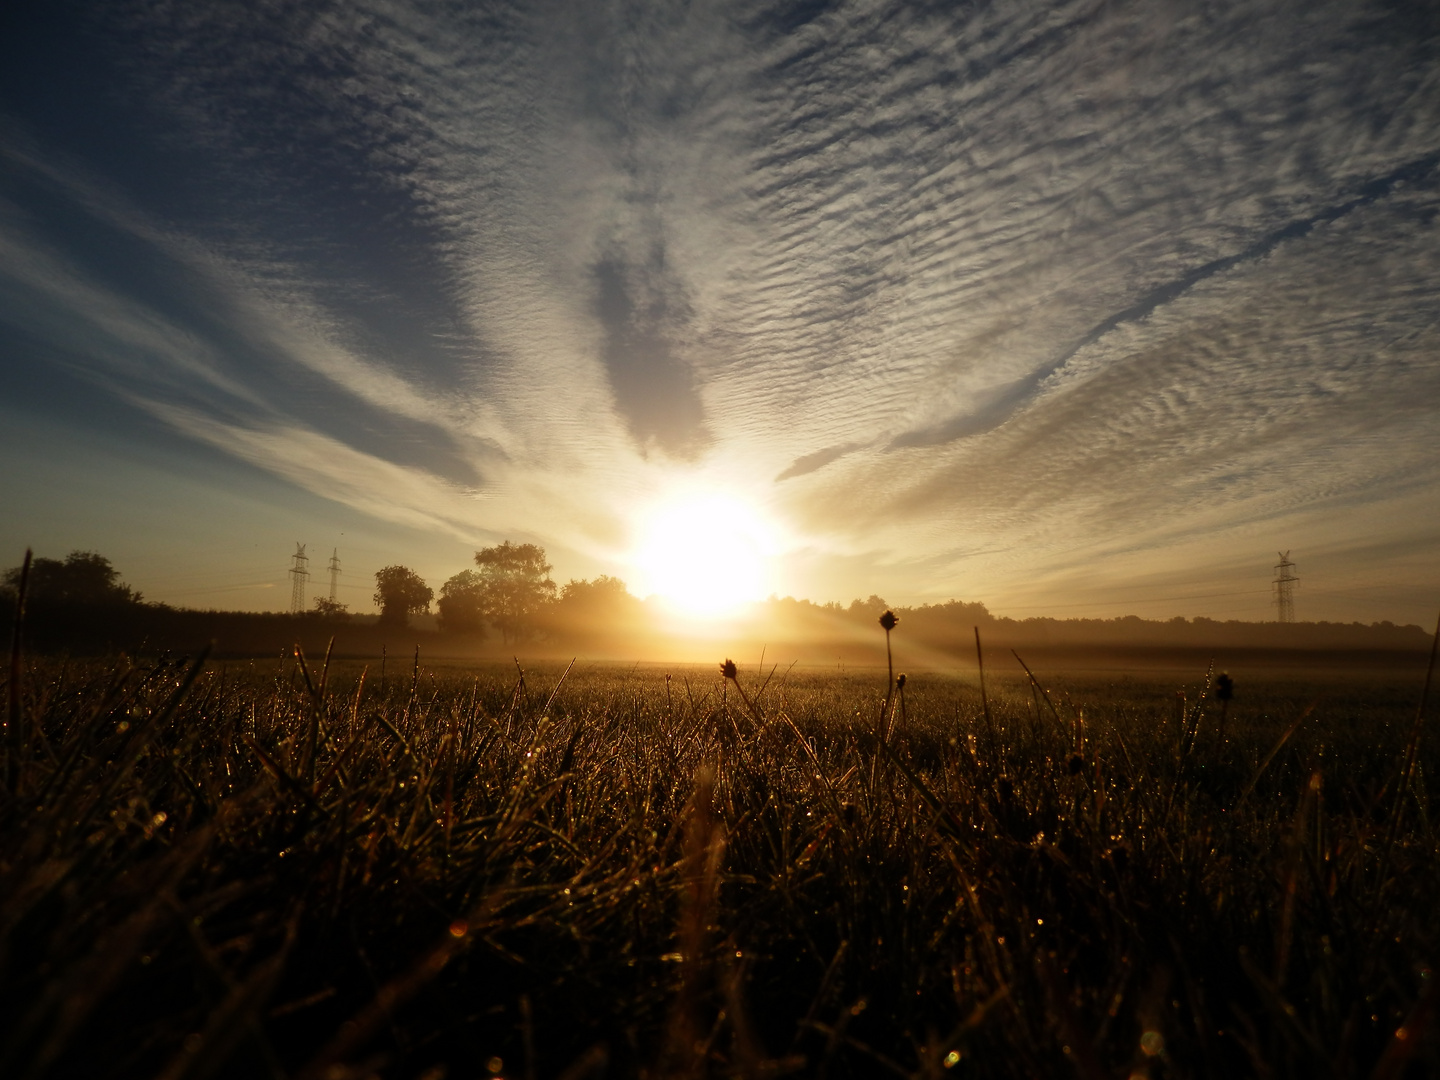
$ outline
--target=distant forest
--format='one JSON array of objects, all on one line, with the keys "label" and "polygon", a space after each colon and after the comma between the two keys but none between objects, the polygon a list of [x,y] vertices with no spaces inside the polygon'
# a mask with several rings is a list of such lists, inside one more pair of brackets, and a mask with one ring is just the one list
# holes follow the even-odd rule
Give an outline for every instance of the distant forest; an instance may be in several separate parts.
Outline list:
[{"label": "distant forest", "polygon": [[[32,560],[27,582],[22,641],[29,651],[75,655],[192,653],[212,642],[217,656],[266,656],[300,645],[309,653],[324,653],[333,639],[336,655],[356,657],[401,656],[418,647],[431,657],[585,656],[599,659],[684,659],[717,636],[702,624],[693,628],[693,642],[677,631],[658,605],[632,597],[621,580],[605,577],[555,586],[541,548],[507,544],[477,552],[477,570],[461,572],[441,587],[437,618],[427,618],[435,592],[405,567],[387,567],[377,575],[376,602],[383,614],[358,616],[322,597],[313,610],[298,615],[185,609],[148,601],[124,583],[107,558],[89,551]],[[744,620],[724,622],[719,636],[736,649],[768,647],[775,659],[860,663],[884,662],[878,615],[890,609],[900,618],[894,641],[916,664],[973,664],[977,628],[989,650],[1171,652],[1251,650],[1316,653],[1342,651],[1400,658],[1422,655],[1430,648],[1431,633],[1416,625],[1304,622],[1286,624],[1192,619],[1147,620],[1133,616],[1110,619],[1005,618],[992,615],[983,603],[955,601],[906,608],[874,595],[845,605],[777,597],[756,605]],[[0,580],[0,618],[14,624],[23,568],[13,567]]]}]

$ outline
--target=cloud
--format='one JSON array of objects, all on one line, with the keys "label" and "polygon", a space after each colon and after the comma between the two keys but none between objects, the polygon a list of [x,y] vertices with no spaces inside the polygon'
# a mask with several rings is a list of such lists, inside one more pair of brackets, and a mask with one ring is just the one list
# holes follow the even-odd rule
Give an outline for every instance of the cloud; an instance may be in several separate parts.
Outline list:
[{"label": "cloud", "polygon": [[[67,352],[87,375],[136,393],[208,407],[223,417],[253,418],[308,411],[308,421],[396,455],[427,458],[432,467],[474,480],[474,468],[455,454],[457,435],[468,421],[467,412],[342,343],[347,329],[310,300],[297,282],[281,284],[182,237],[171,235],[76,177],[13,154],[8,200],[0,188],[0,249],[6,254],[0,284],[7,292],[6,321],[38,341]],[[106,259],[68,238],[81,232],[105,249]]]},{"label": "cloud", "polygon": [[474,508],[473,493],[446,483],[428,471],[403,466],[306,429],[290,426],[250,427],[218,424],[212,416],[139,399],[135,403],[190,436],[288,480],[317,495],[343,503],[383,521],[443,532],[462,540],[470,540],[479,529],[479,515]]},{"label": "cloud", "polygon": [[618,254],[605,255],[594,265],[595,310],[605,330],[602,354],[619,409],[636,439],[643,447],[652,441],[671,455],[691,458],[704,444],[703,408],[697,393],[694,374],[677,351],[673,335],[684,330],[688,321],[683,293],[666,277],[663,251],[656,250],[639,266],[631,265]]},{"label": "cloud", "polygon": [[[1432,37],[1394,31],[1346,1],[1311,5],[1020,4],[930,8],[884,0],[802,5],[554,2],[512,6],[363,0],[329,9],[265,2],[117,6],[96,15],[136,128],[125,154],[46,144],[47,114],[14,105],[43,150],[8,166],[3,240],[14,254],[0,318],[72,353],[158,417],[299,484],[380,514],[371,485],[397,484],[405,517],[452,531],[479,526],[461,491],[485,492],[485,529],[523,532],[608,558],[623,549],[628,509],[682,476],[743,487],[842,576],[868,564],[920,594],[1078,579],[1094,559],[1112,566],[1321,505],[1344,517],[1440,481],[1420,450],[1435,437],[1436,187],[1440,67]],[[171,179],[152,190],[131,180],[140,164]]]},{"label": "cloud", "polygon": [[848,443],[827,448],[799,457],[775,478],[777,482],[812,473],[841,458],[862,448],[864,444],[856,443]]},{"label": "cloud", "polygon": [[1404,184],[1430,186],[1440,155],[1428,154],[1361,185],[1356,196],[1273,230],[1238,253],[1213,260],[1155,288],[1127,308],[1105,318],[1052,363],[999,391],[972,412],[923,430],[902,433],[891,441],[890,448],[933,446],[990,430],[1007,420],[1038,391],[1042,383],[1083,350],[1093,345],[1121,326],[1146,319],[1162,306],[1178,299],[1202,281],[1227,272],[1244,263],[1264,258],[1284,242],[1302,239],[1315,228],[1335,221],[1391,193]]}]

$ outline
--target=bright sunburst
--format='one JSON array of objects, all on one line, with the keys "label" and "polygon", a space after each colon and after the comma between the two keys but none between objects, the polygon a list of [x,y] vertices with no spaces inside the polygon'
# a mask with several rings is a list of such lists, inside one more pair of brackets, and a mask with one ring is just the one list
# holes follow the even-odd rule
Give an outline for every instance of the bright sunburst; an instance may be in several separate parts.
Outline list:
[{"label": "bright sunburst", "polygon": [[762,599],[770,588],[771,529],[754,509],[742,501],[722,495],[686,496],[660,504],[641,524],[640,543],[635,557],[641,595],[657,594],[682,613],[697,616],[724,615],[749,602]]}]

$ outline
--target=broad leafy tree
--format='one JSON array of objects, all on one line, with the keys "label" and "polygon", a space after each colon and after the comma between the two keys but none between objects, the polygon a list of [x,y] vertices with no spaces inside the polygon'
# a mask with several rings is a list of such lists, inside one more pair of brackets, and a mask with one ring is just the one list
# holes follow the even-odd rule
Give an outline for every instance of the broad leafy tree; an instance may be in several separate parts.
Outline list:
[{"label": "broad leafy tree", "polygon": [[544,549],[534,544],[514,544],[507,540],[500,545],[483,549],[475,553],[481,611],[498,626],[507,642],[519,640],[532,630],[534,617],[542,609],[556,600],[557,587],[549,576],[552,566],[546,561]]},{"label": "broad leafy tree", "polygon": [[[32,560],[27,588],[28,602],[33,605],[78,605],[131,604],[141,602],[142,596],[119,580],[119,575],[108,559],[95,552],[73,551],[63,560],[40,557]],[[17,594],[23,568],[17,567],[4,572],[4,585],[7,591]]]},{"label": "broad leafy tree", "polygon": [[315,614],[327,620],[344,621],[350,618],[347,604],[323,596],[315,598],[314,609]]},{"label": "broad leafy tree", "polygon": [[437,606],[441,629],[448,632],[484,633],[485,602],[484,580],[478,571],[466,569],[448,579],[441,588]]},{"label": "broad leafy tree", "polygon": [[592,580],[571,580],[562,588],[558,602],[552,607],[548,621],[551,632],[559,638],[591,647],[608,648],[617,638],[628,639],[642,629],[643,613],[640,601],[630,594],[622,579],[602,575]]},{"label": "broad leafy tree", "polygon": [[406,625],[411,615],[428,612],[434,592],[414,571],[400,565],[391,565],[376,572],[376,590],[373,597],[375,604],[381,608],[381,622]]},{"label": "broad leafy tree", "polygon": [[635,602],[623,580],[606,575],[602,575],[592,580],[571,580],[562,588],[559,603],[561,617],[609,617],[628,610]]}]

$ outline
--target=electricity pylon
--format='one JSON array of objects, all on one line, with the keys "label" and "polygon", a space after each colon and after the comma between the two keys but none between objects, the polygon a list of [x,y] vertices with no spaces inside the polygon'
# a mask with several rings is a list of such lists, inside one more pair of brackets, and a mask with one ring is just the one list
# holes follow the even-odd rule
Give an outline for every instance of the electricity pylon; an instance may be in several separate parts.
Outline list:
[{"label": "electricity pylon", "polygon": [[305,552],[305,545],[297,542],[297,549],[292,558],[294,563],[289,571],[292,581],[291,614],[302,614],[306,609],[306,582],[310,574],[308,567],[308,558]]},{"label": "electricity pylon", "polygon": [[1274,587],[1274,596],[1277,607],[1277,618],[1280,623],[1291,623],[1295,622],[1293,590],[1298,578],[1294,573],[1296,566],[1289,558],[1289,551],[1278,553],[1281,561],[1274,568],[1276,576],[1272,583]]},{"label": "electricity pylon", "polygon": [[341,569],[337,548],[332,550],[332,556],[328,565],[330,582],[329,587],[329,600],[334,604],[337,600],[338,580]]}]

